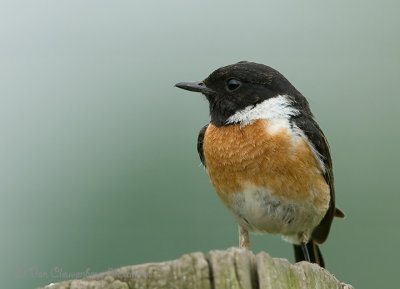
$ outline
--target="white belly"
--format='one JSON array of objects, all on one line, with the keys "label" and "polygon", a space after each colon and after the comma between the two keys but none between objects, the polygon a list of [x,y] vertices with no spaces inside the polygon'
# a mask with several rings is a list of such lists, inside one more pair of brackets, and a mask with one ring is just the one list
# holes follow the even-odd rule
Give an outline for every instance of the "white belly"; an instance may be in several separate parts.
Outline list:
[{"label": "white belly", "polygon": [[242,192],[231,195],[230,209],[238,220],[240,225],[250,231],[261,232],[266,232],[274,234],[282,234],[284,238],[296,243],[300,242],[299,238],[308,238],[313,230],[319,223],[323,217],[321,210],[317,210],[311,201],[307,200],[300,203],[273,196],[270,190],[263,188],[250,187]]}]

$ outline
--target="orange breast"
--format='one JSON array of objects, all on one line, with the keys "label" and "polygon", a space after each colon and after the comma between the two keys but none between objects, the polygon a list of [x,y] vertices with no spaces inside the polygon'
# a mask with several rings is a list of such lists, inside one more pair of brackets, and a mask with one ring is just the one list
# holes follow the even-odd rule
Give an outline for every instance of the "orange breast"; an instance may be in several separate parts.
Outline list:
[{"label": "orange breast", "polygon": [[313,202],[316,207],[325,206],[329,201],[329,187],[326,183],[313,153],[305,140],[298,136],[294,140],[291,132],[283,128],[272,133],[268,132],[271,123],[265,120],[259,120],[247,126],[233,125],[218,127],[210,124],[205,133],[203,149],[208,173],[215,188],[222,200],[229,205],[231,195],[237,192],[242,192],[247,185],[267,188],[277,197],[287,200]]}]

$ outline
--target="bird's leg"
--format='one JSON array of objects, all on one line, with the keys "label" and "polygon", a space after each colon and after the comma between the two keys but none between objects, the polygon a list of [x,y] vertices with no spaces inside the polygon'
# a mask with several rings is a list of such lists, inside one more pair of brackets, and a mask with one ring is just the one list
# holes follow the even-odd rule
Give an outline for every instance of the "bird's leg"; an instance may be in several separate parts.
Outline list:
[{"label": "bird's leg", "polygon": [[311,263],[310,255],[309,254],[308,249],[305,242],[301,242],[301,246],[303,253],[304,256],[306,261]]},{"label": "bird's leg", "polygon": [[250,242],[249,235],[248,231],[241,226],[239,224],[239,248],[250,249]]},{"label": "bird's leg", "polygon": [[311,260],[309,252],[307,246],[307,244],[310,238],[309,234],[302,232],[303,233],[299,233],[298,238],[299,238],[300,244],[303,254],[304,258],[306,261],[311,263]]}]

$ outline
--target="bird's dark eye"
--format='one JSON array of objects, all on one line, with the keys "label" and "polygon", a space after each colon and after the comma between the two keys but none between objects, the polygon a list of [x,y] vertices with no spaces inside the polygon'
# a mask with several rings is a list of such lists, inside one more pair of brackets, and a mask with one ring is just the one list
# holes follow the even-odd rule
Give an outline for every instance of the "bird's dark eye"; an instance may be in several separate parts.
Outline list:
[{"label": "bird's dark eye", "polygon": [[226,86],[229,91],[233,91],[237,89],[241,86],[241,82],[239,80],[232,78],[230,79],[228,79],[226,83]]}]

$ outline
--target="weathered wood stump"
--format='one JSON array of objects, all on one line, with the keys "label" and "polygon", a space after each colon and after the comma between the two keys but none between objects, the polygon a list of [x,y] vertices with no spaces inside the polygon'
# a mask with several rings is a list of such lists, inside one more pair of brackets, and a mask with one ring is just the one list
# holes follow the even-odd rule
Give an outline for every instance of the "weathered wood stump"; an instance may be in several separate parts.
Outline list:
[{"label": "weathered wood stump", "polygon": [[91,276],[84,279],[64,281],[59,283],[51,284],[42,288],[51,289],[137,289],[141,288],[156,289],[170,288],[183,289],[220,289],[224,288],[235,289],[286,289],[290,288],[297,289],[353,289],[352,285],[343,284],[327,271],[317,265],[303,262],[292,265],[285,259],[271,258],[268,254],[261,252],[255,256],[251,251],[235,248],[231,248],[224,251],[211,251],[206,255],[202,253],[192,253],[184,255],[179,259],[160,263],[152,263],[125,267]]}]

